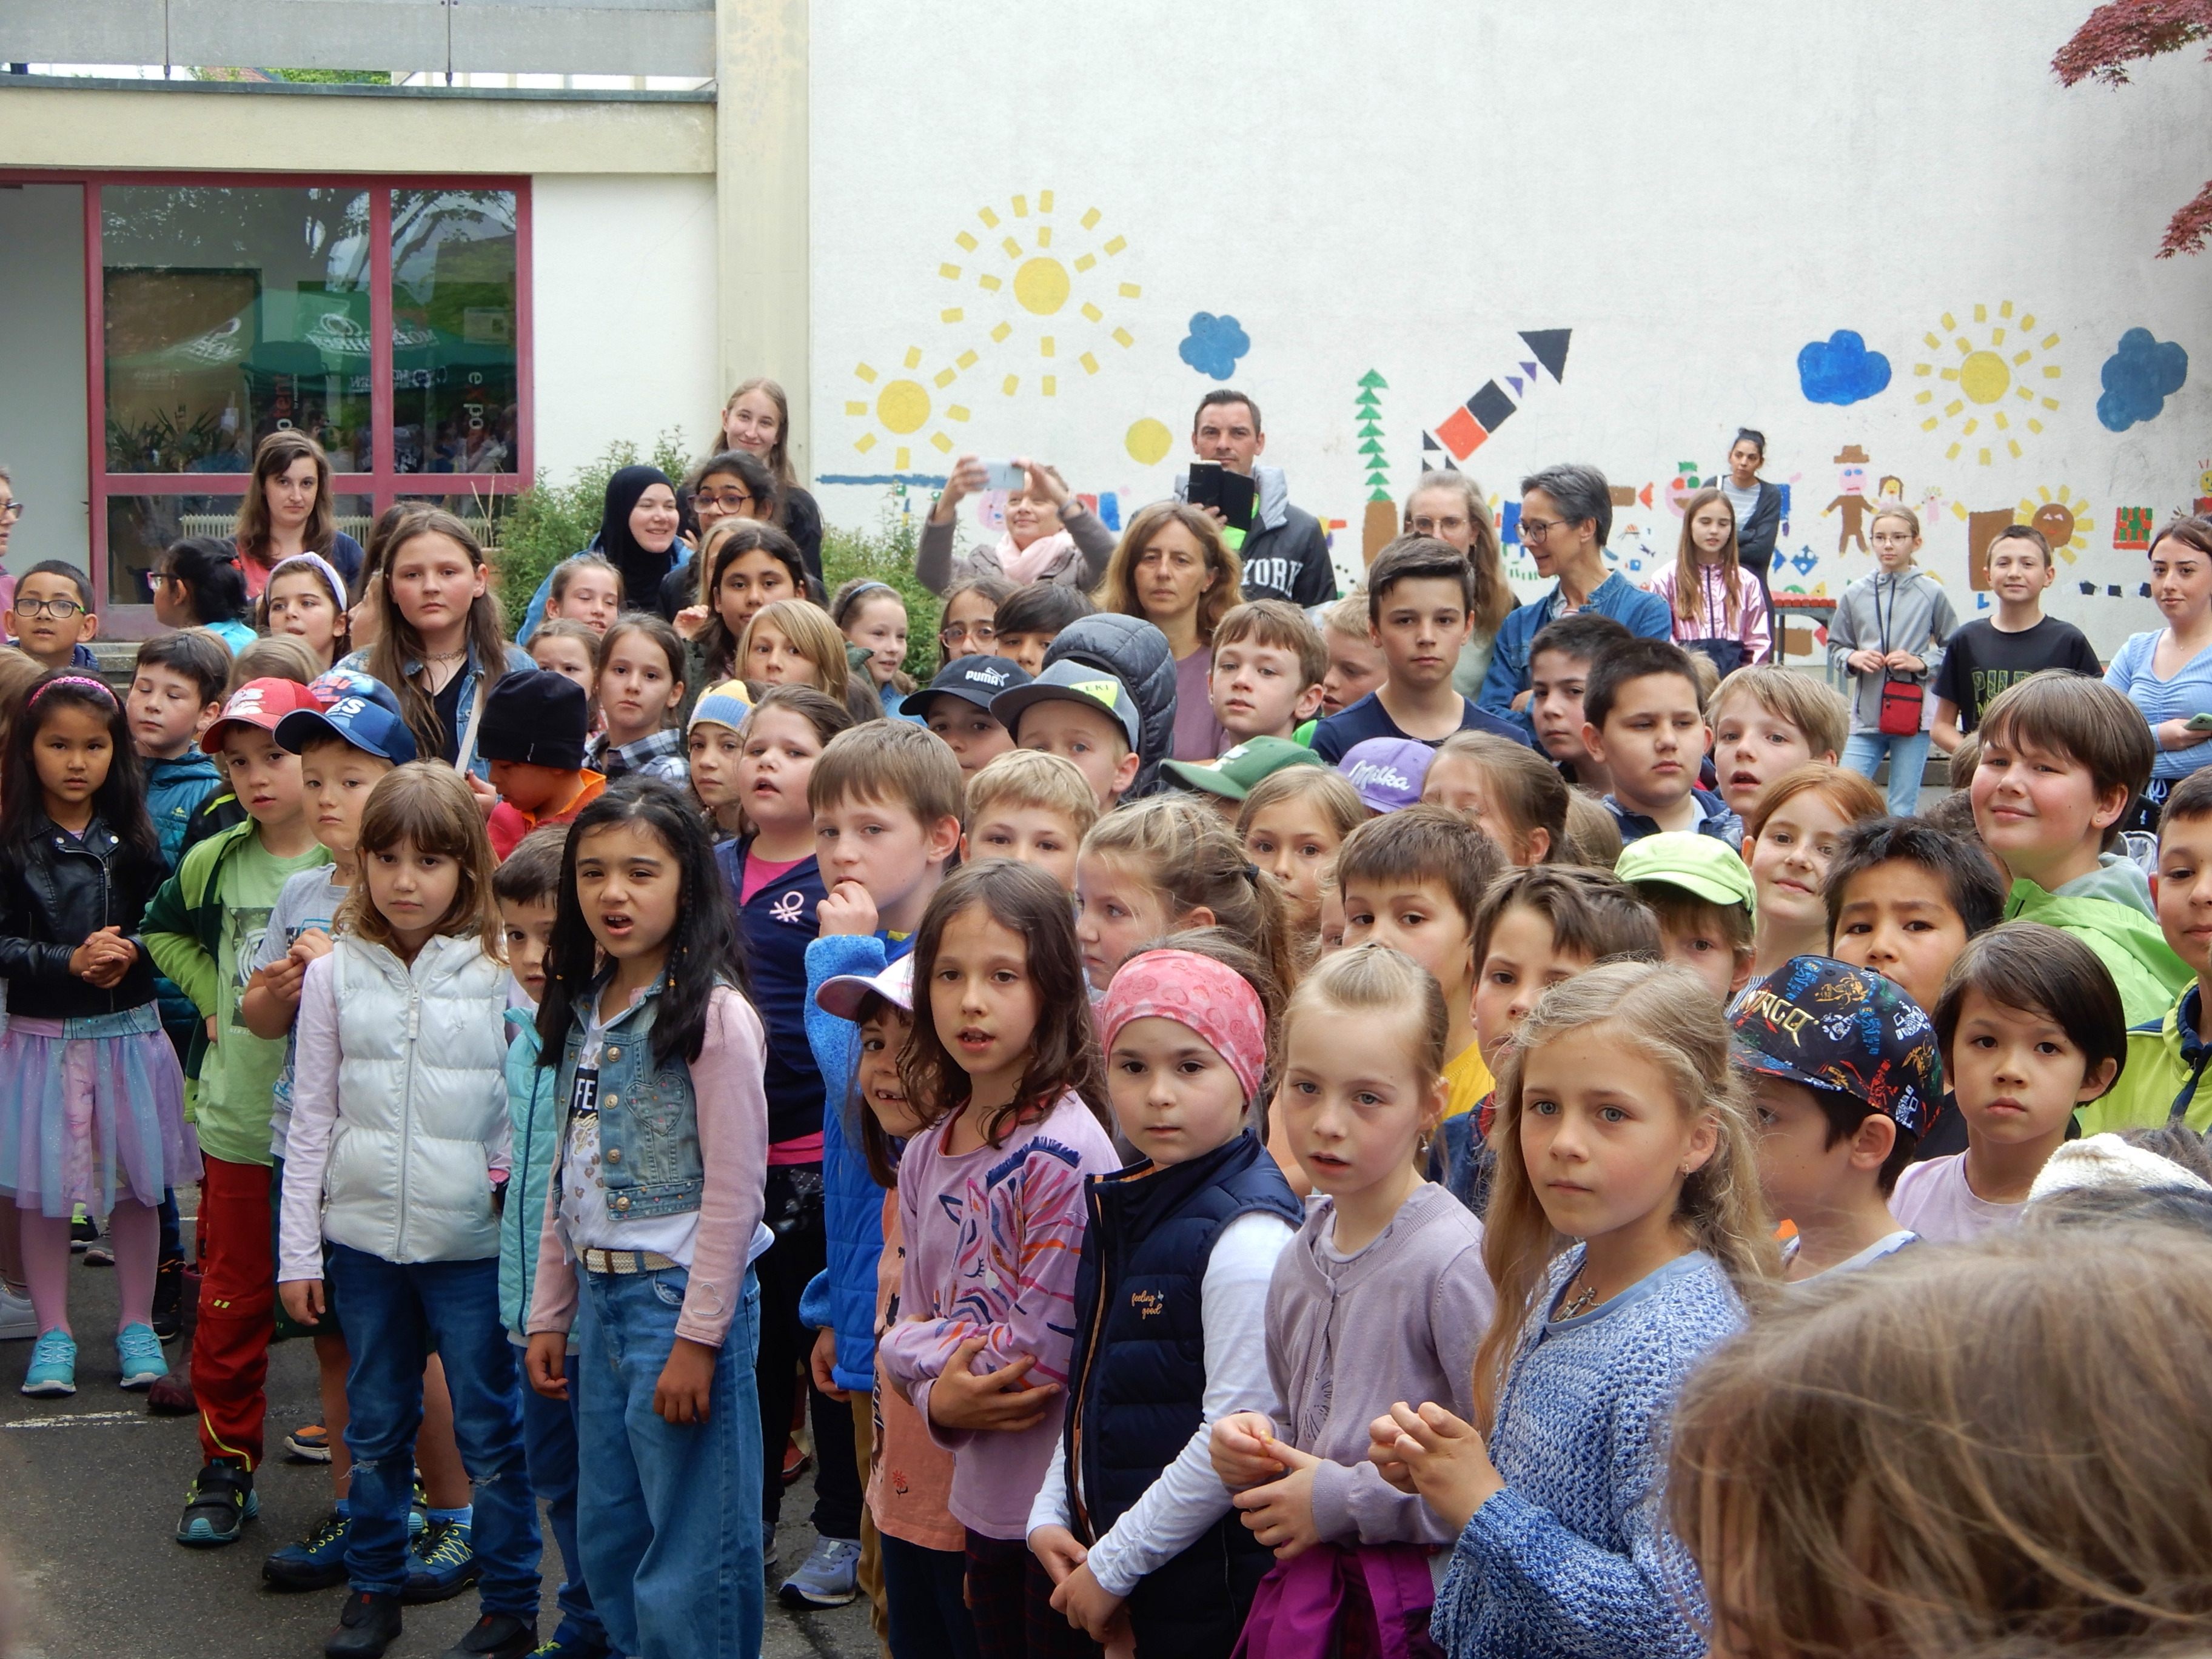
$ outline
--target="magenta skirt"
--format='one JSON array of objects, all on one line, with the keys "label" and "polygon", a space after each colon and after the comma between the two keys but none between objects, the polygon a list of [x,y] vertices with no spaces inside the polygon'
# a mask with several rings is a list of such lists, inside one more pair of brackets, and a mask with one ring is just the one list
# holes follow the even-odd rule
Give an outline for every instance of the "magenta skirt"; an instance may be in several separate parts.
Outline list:
[{"label": "magenta skirt", "polygon": [[9,1016],[0,1040],[0,1191],[11,1194],[21,1209],[65,1218],[78,1204],[95,1217],[105,1217],[119,1198],[157,1206],[166,1188],[196,1181],[202,1169],[196,1139],[183,1114],[184,1080],[172,1045],[160,1026],[157,1004],[112,1015],[66,1021]]}]

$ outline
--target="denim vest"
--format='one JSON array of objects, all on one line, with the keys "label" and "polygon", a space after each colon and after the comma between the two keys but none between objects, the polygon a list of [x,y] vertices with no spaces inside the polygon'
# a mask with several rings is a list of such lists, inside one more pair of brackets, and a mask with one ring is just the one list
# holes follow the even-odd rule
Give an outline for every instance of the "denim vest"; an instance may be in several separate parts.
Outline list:
[{"label": "denim vest", "polygon": [[[599,1071],[598,1101],[601,1177],[611,1216],[618,1220],[658,1217],[696,1211],[700,1206],[704,1176],[693,1089],[688,1065],[680,1055],[656,1063],[650,1038],[656,1002],[666,981],[658,980],[637,1002],[606,1025]],[[564,1114],[570,1101],[584,1036],[580,1013],[568,1034],[558,1079]]]}]

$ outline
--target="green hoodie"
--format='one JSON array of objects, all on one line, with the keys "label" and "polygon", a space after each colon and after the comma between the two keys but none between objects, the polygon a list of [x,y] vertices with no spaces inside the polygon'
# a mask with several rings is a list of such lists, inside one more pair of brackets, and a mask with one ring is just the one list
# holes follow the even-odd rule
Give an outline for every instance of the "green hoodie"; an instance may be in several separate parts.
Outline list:
[{"label": "green hoodie", "polygon": [[2195,976],[2170,948],[2153,915],[2148,881],[2132,861],[2115,854],[2105,854],[2097,870],[2069,882],[2054,893],[2024,878],[2014,882],[2007,898],[2003,919],[2035,921],[2054,927],[2081,939],[2108,969],[2118,991],[2130,1027],[2159,1020]]}]

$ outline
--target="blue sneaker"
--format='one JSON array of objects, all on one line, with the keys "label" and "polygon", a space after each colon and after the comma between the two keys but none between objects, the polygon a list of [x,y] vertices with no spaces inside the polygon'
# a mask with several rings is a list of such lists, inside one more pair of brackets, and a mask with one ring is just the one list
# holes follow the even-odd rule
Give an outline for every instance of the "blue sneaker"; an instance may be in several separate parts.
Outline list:
[{"label": "blue sneaker", "polygon": [[473,1553],[471,1527],[465,1522],[430,1520],[414,1549],[401,1599],[404,1605],[418,1605],[439,1601],[458,1595],[477,1580],[481,1568]]},{"label": "blue sneaker", "polygon": [[252,1474],[240,1462],[217,1458],[204,1464],[191,1486],[174,1536],[180,1544],[198,1547],[219,1547],[236,1542],[244,1522],[258,1515],[258,1494],[254,1492]]},{"label": "blue sneaker", "polygon": [[20,1393],[30,1397],[61,1397],[73,1395],[76,1389],[74,1371],[78,1346],[70,1335],[56,1327],[39,1335]]},{"label": "blue sneaker", "polygon": [[819,1536],[814,1549],[805,1562],[780,1586],[778,1595],[782,1606],[799,1610],[843,1607],[859,1596],[858,1570],[861,1550],[860,1542]]},{"label": "blue sneaker", "polygon": [[159,1338],[148,1323],[134,1322],[125,1327],[117,1335],[116,1346],[121,1374],[119,1385],[124,1390],[136,1391],[148,1389],[169,1372]]},{"label": "blue sneaker", "polygon": [[345,1554],[349,1534],[349,1518],[333,1510],[319,1522],[306,1538],[275,1552],[264,1559],[262,1578],[273,1588],[289,1590],[308,1590],[331,1588],[347,1582]]}]

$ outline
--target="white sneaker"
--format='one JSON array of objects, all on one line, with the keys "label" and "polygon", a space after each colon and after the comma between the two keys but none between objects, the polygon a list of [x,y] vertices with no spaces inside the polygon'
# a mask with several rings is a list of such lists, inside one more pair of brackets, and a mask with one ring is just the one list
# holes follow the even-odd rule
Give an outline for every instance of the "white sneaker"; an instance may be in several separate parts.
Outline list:
[{"label": "white sneaker", "polygon": [[0,1284],[0,1340],[27,1340],[39,1335],[36,1318],[27,1295],[19,1295],[3,1284]]}]

